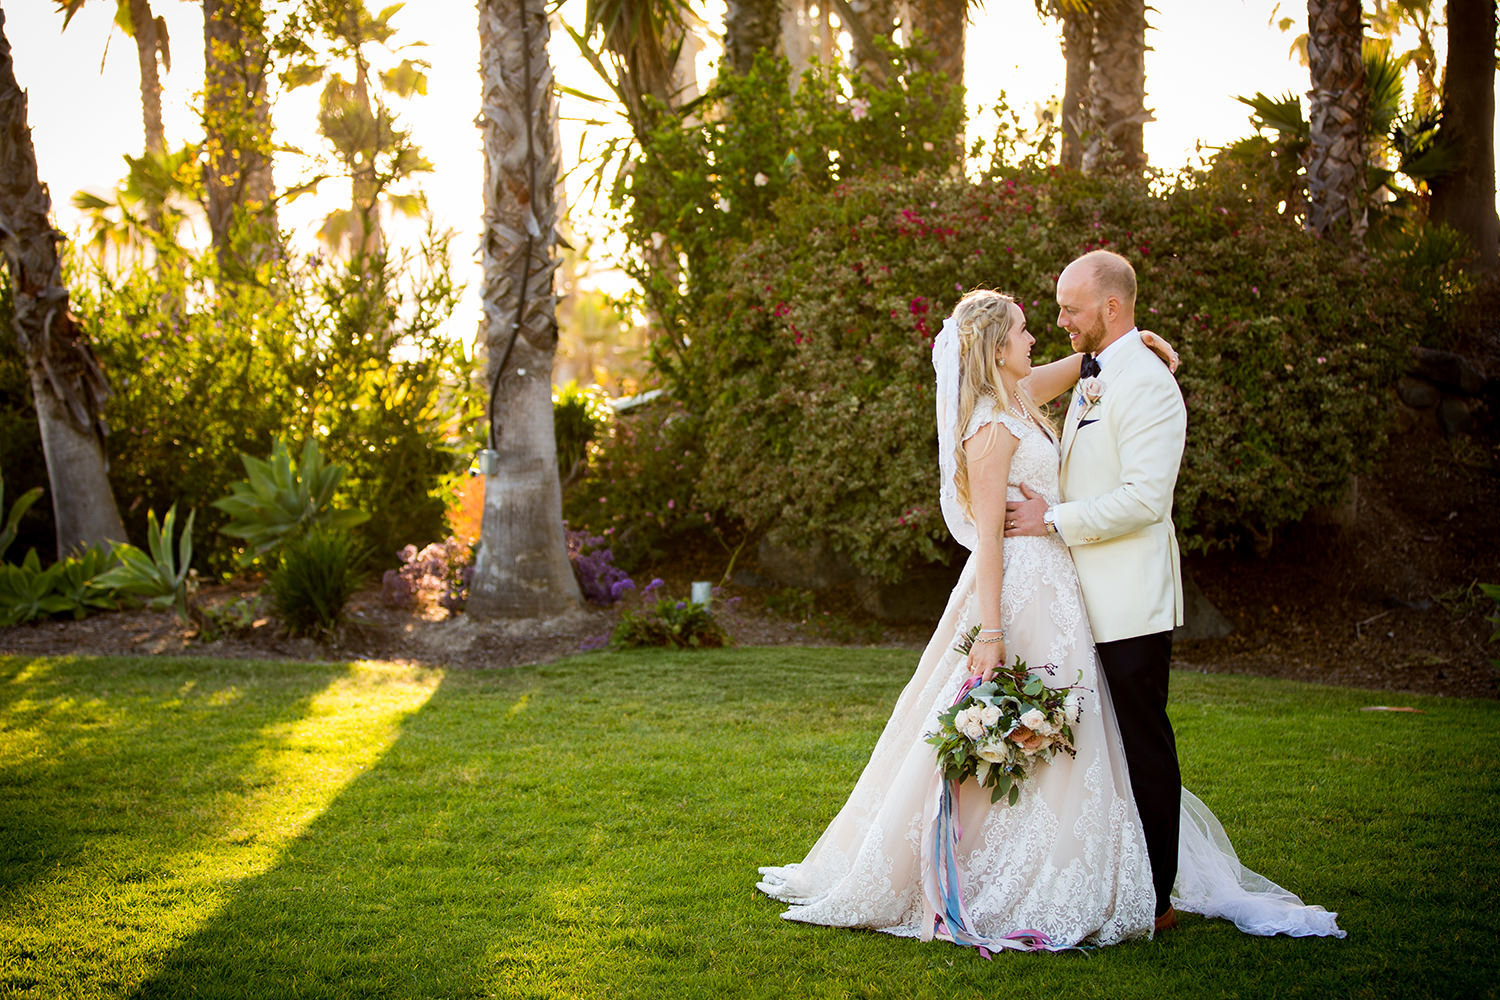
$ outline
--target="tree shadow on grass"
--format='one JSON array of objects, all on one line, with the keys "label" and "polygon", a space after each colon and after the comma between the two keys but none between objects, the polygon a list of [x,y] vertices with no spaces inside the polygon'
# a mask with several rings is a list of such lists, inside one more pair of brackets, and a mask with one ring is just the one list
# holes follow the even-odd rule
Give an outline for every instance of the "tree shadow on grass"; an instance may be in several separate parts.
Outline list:
[{"label": "tree shadow on grass", "polygon": [[[97,877],[143,883],[166,876],[172,868],[175,849],[198,838],[224,836],[235,794],[251,792],[261,779],[255,766],[277,726],[305,716],[311,701],[329,684],[329,668],[282,664],[238,665],[227,671],[219,660],[163,659],[158,670],[142,674],[139,660],[0,657],[0,715],[12,746],[11,762],[0,766],[0,911],[36,880]],[[253,707],[242,703],[245,686],[259,678]]]}]

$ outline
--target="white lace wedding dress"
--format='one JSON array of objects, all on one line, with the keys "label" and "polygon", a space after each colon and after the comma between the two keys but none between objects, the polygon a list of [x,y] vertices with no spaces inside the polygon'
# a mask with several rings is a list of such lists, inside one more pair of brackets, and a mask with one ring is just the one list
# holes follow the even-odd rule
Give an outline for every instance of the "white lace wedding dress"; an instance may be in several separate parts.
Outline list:
[{"label": "white lace wedding dress", "polygon": [[[1095,655],[1074,567],[1065,545],[1054,536],[1008,538],[1004,546],[1002,617],[1009,659],[1019,656],[1034,670],[1050,663],[1057,668],[1042,678],[1050,687],[1078,683],[1086,688],[1081,722],[1074,726],[1077,758],[1059,755],[1025,780],[1016,805],[991,804],[990,791],[966,782],[958,802],[960,887],[972,930],[991,948],[1015,947],[1015,934],[1046,941],[1050,947],[1111,943],[1152,933],[1155,891],[1113,709]],[[940,899],[934,866],[933,829],[942,789],[933,746],[924,741],[967,677],[966,658],[952,647],[976,621],[975,559],[969,558],[944,612],[847,802],[801,863],[761,869],[760,890],[792,906],[782,916],[790,920],[930,939]],[[1213,814],[1184,790],[1179,909],[1230,918],[1251,933],[1338,934],[1333,913],[1303,905],[1295,896],[1241,867]],[[1011,499],[1022,499],[1018,484],[1023,481],[1055,503],[1059,501],[1057,445],[1043,430],[982,399],[964,437],[997,420],[1019,439],[1009,479]]]}]

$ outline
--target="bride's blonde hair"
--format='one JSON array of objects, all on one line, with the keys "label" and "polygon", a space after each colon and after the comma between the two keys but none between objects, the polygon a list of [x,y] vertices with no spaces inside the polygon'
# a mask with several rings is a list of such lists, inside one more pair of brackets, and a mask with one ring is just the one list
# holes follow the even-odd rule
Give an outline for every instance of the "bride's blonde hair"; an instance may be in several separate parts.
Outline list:
[{"label": "bride's blonde hair", "polygon": [[[964,448],[964,433],[982,395],[992,395],[1001,411],[1007,408],[1006,391],[1000,376],[1004,354],[1014,322],[1013,298],[1001,292],[977,288],[965,294],[953,311],[952,317],[958,330],[960,353],[958,416],[954,431],[956,471],[955,482],[958,500],[965,512],[972,516],[969,482],[968,458]],[[1018,385],[1015,396],[1019,405],[1034,418],[1047,434],[1055,439],[1056,433],[1050,419]]]}]

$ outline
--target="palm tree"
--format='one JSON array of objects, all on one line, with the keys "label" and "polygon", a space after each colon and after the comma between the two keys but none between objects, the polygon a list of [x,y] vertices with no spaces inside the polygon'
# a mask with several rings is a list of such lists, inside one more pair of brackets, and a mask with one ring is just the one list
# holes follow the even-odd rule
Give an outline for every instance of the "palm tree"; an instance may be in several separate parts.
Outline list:
[{"label": "palm tree", "polygon": [[489,451],[480,545],[475,562],[468,609],[475,618],[525,618],[559,613],[579,604],[582,598],[567,557],[552,415],[551,374],[557,341],[556,302],[552,280],[560,259],[555,253],[561,209],[557,195],[559,160],[554,82],[547,51],[548,17],[543,0],[481,0],[479,21],[482,91],[480,124],[486,164],[482,339],[486,347],[490,405]]},{"label": "palm tree", "polygon": [[270,56],[260,0],[203,0],[205,55],[203,115],[204,133],[204,174],[209,225],[221,269],[233,276],[275,254],[277,225],[272,172],[272,133],[267,84]]},{"label": "palm tree", "polygon": [[[419,193],[398,194],[392,189],[397,183],[433,168],[411,141],[408,131],[398,126],[382,95],[388,93],[400,98],[426,93],[428,62],[404,57],[380,71],[372,61],[372,48],[379,47],[396,56],[407,46],[394,44],[395,30],[389,22],[402,5],[395,4],[374,15],[362,0],[311,0],[292,16],[277,45],[279,51],[296,59],[280,76],[290,90],[326,79],[318,116],[319,132],[334,150],[351,184],[351,206],[328,214],[318,236],[334,250],[347,243],[351,255],[379,253],[385,244],[380,219],[382,209],[408,216],[419,215],[426,203]],[[321,34],[331,45],[326,59],[321,59],[306,38]],[[333,70],[336,62],[352,66],[352,80]],[[319,177],[302,186],[302,191],[314,189],[325,177]]]},{"label": "palm tree", "polygon": [[1361,242],[1368,223],[1365,177],[1368,92],[1362,54],[1363,26],[1360,0],[1308,0],[1308,56],[1312,88],[1310,92],[1309,143],[1303,162],[1308,188],[1307,229],[1315,234]]},{"label": "palm tree", "polygon": [[663,109],[676,109],[681,103],[686,82],[682,59],[690,33],[699,23],[688,0],[587,0],[583,31],[577,32],[563,24],[584,57],[613,92],[625,115],[637,143],[644,145],[655,128]]},{"label": "palm tree", "polygon": [[102,408],[109,389],[86,336],[68,310],[68,290],[63,286],[56,244],[60,237],[50,221],[50,199],[38,176],[27,116],[27,100],[16,79],[10,45],[4,34],[4,12],[0,9],[0,240],[12,284],[15,335],[25,359],[39,423],[52,497],[59,556],[89,544],[125,540],[124,530],[106,473]]},{"label": "palm tree", "polygon": [[[1137,173],[1147,164],[1143,141],[1143,124],[1153,118],[1145,106],[1146,0],[1092,0],[1093,30],[1089,84],[1089,113],[1091,131],[1081,159],[1085,170],[1118,170]],[[1083,38],[1082,26],[1074,26],[1079,40]]]},{"label": "palm tree", "polygon": [[[170,70],[170,50],[166,19],[154,15],[149,0],[116,0],[115,22],[137,45],[146,152],[159,154],[165,150],[165,139],[162,118],[160,69]],[[70,25],[73,18],[89,0],[53,0],[59,12],[64,15],[64,31]]]},{"label": "palm tree", "polygon": [[[135,41],[137,49],[146,157],[164,156],[166,148],[161,106],[162,94],[160,70],[171,70],[169,37],[165,18],[154,15],[149,0],[116,0],[115,24]],[[142,205],[141,223],[150,231],[160,232],[162,228],[162,210],[160,205],[145,201]],[[88,0],[54,0],[58,11],[64,15],[64,31]]]},{"label": "palm tree", "polygon": [[1060,161],[1062,166],[1075,170],[1081,168],[1083,155],[1082,137],[1086,130],[1089,117],[1089,92],[1094,40],[1094,19],[1090,0],[1034,0],[1038,13],[1061,21],[1062,36],[1061,43],[1066,66],[1064,87],[1059,110],[1061,141]]},{"label": "palm tree", "polygon": [[1431,181],[1431,218],[1445,222],[1469,237],[1476,253],[1475,270],[1493,270],[1500,262],[1500,222],[1495,213],[1496,188],[1494,155],[1496,0],[1448,0],[1448,52],[1443,88],[1444,115],[1440,132],[1451,140],[1457,151],[1457,170]]}]

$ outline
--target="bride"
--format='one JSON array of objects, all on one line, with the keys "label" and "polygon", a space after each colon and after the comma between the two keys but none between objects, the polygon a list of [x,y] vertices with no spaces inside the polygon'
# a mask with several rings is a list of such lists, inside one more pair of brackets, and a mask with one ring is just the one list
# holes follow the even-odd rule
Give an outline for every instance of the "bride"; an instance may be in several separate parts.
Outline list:
[{"label": "bride", "polygon": [[[990,950],[1104,945],[1153,934],[1155,896],[1142,828],[1104,675],[1099,671],[1078,580],[1066,546],[1056,535],[1002,537],[1006,498],[1019,499],[1022,481],[1059,502],[1057,432],[1034,401],[1058,397],[1078,380],[1081,354],[1033,368],[1024,316],[1013,300],[994,291],[968,292],[944,325],[934,348],[945,515],[956,539],[972,551],[939,623],[846,803],[801,863],[762,869],[758,889],[790,905],[784,919],[831,926],[866,928],[926,940],[935,936]],[[959,792],[954,813],[960,903],[956,912],[939,885],[937,820],[943,789],[934,748],[925,738],[971,676],[989,677],[1019,656],[1050,686],[1082,685],[1081,716],[1073,728],[1076,756],[1061,755],[1031,771],[1015,804],[991,803],[989,791],[968,783]],[[1240,865],[1222,828],[1207,807],[1183,790],[1179,874],[1172,901],[1178,910],[1228,917],[1250,934],[1341,935],[1333,913],[1311,905]],[[983,629],[968,656],[954,648],[976,625]],[[1166,358],[1171,348],[1147,335],[1147,344]]]}]

